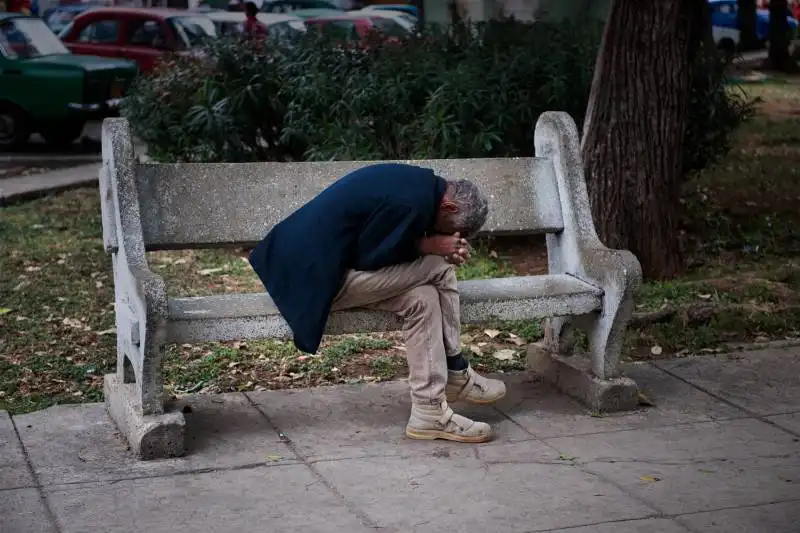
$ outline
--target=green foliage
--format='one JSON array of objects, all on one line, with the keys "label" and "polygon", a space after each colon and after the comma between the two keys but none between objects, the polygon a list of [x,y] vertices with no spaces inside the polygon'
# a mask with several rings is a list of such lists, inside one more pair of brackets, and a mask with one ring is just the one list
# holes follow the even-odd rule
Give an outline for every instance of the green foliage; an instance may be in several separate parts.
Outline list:
[{"label": "green foliage", "polygon": [[[357,160],[531,156],[534,150],[533,136],[536,119],[544,110],[568,111],[582,126],[603,26],[593,21],[525,24],[514,20],[499,20],[472,26],[457,25],[447,30],[429,28],[422,34],[399,42],[371,42],[368,47],[339,46],[315,34],[288,48],[272,43],[260,48],[234,39],[212,42],[204,58],[177,58],[163,65],[153,76],[139,78],[123,110],[155,159],[165,161],[219,162],[317,160]],[[722,58],[707,56],[695,79],[685,163],[686,171],[698,169],[725,154],[733,130],[747,115],[744,100],[726,90]]]}]

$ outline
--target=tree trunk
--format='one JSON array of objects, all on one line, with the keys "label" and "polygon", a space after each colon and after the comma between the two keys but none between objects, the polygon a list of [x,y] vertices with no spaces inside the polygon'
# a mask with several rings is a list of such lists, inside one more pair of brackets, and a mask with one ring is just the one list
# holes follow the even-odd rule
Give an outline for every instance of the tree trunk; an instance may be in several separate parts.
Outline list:
[{"label": "tree trunk", "polygon": [[797,65],[791,57],[789,52],[790,36],[790,30],[788,22],[789,10],[787,0],[771,0],[769,6],[769,64],[773,69],[785,72],[792,72],[796,69]]},{"label": "tree trunk", "polygon": [[755,50],[759,48],[761,43],[759,41],[756,29],[756,0],[737,0],[737,5],[738,9],[737,14],[740,33],[740,46],[743,51]]},{"label": "tree trunk", "polygon": [[582,150],[587,172],[587,181],[594,219],[600,238],[610,247],[632,250],[641,261],[645,277],[660,279],[673,277],[681,272],[683,265],[680,249],[678,218],[683,147],[691,77],[690,55],[698,44],[692,40],[703,33],[696,29],[699,3],[695,0],[614,0],[606,26],[593,80],[585,124]]}]

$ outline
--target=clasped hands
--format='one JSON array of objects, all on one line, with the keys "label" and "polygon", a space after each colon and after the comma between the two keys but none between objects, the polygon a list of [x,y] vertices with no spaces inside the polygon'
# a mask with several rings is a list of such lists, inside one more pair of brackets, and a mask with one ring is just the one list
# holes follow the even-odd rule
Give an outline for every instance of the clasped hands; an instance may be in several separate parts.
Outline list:
[{"label": "clasped hands", "polygon": [[470,246],[467,240],[460,237],[460,233],[457,232],[452,235],[432,235],[423,238],[420,243],[420,249],[423,254],[428,255],[439,255],[444,257],[447,262],[457,265],[461,265],[470,259]]}]

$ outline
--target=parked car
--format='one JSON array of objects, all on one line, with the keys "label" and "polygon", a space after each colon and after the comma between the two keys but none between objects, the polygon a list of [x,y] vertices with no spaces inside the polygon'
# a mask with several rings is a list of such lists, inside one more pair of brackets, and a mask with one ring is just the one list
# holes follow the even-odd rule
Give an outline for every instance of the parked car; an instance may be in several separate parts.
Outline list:
[{"label": "parked car", "polygon": [[260,7],[260,11],[268,13],[290,13],[297,10],[314,9],[328,9],[342,12],[343,10],[335,3],[323,0],[276,0],[274,1],[264,1]]},{"label": "parked car", "polygon": [[416,6],[404,4],[375,4],[363,8],[364,10],[387,11],[401,12],[410,16],[415,19],[419,19],[419,12]]},{"label": "parked car", "polygon": [[210,39],[217,37],[215,26],[206,15],[171,9],[113,8],[94,9],[78,15],[70,25],[61,32],[60,37],[74,54],[133,59],[142,73],[149,73],[162,58],[170,54],[187,54],[195,51]]},{"label": "parked car", "polygon": [[55,147],[65,147],[79,137],[87,120],[115,115],[121,102],[137,70],[133,62],[115,59],[73,55],[46,25],[41,19],[14,13],[0,13],[0,150],[15,149],[26,143],[32,133],[40,133],[47,143]]},{"label": "parked car", "polygon": [[418,20],[414,17],[400,11],[369,9],[363,9],[359,11],[352,11],[348,13],[355,14],[359,13],[371,17],[378,17],[390,19],[394,21],[409,32],[413,32],[417,30],[418,24]]},{"label": "parked car", "polygon": [[60,5],[49,9],[41,16],[45,23],[55,34],[59,34],[77,15],[94,7],[91,3],[81,3],[77,4]]},{"label": "parked car", "polygon": [[303,19],[320,18],[330,16],[337,16],[342,14],[342,11],[333,9],[300,9],[300,10],[291,11],[291,15]]},{"label": "parked car", "polygon": [[[266,29],[268,37],[286,41],[291,41],[306,32],[306,27],[302,19],[289,15],[280,14],[258,13],[257,19]],[[215,26],[217,34],[222,36],[243,34],[246,15],[240,12],[215,12],[205,14]]]},{"label": "parked car", "polygon": [[355,11],[353,12],[346,12],[336,15],[309,18],[304,21],[309,29],[315,28],[322,33],[329,35],[339,42],[346,43],[360,43],[364,44],[371,32],[375,32],[390,42],[394,42],[411,35],[408,30],[391,18]]},{"label": "parked car", "polygon": [[[722,34],[721,30],[725,28],[739,31],[738,8],[737,0],[708,0],[711,11],[712,27],[718,28],[718,34]],[[756,14],[756,34],[759,41],[764,42],[768,41],[769,31],[769,21],[770,17],[768,9],[757,9]],[[792,32],[796,32],[798,26],[798,22],[793,16],[788,16],[787,19],[789,27]]]}]

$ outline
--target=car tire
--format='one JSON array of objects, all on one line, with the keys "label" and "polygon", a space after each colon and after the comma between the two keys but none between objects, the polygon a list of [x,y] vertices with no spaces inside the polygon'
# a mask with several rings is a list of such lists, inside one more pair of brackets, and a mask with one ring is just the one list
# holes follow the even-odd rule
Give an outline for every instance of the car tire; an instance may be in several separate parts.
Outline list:
[{"label": "car tire", "polygon": [[27,143],[31,133],[30,126],[30,120],[24,111],[17,107],[9,104],[0,103],[0,151],[9,151],[23,147]]},{"label": "car tire", "polygon": [[84,127],[84,122],[78,123],[71,123],[55,125],[40,132],[46,143],[49,148],[57,150],[62,150],[68,148],[76,140],[80,137]]}]

